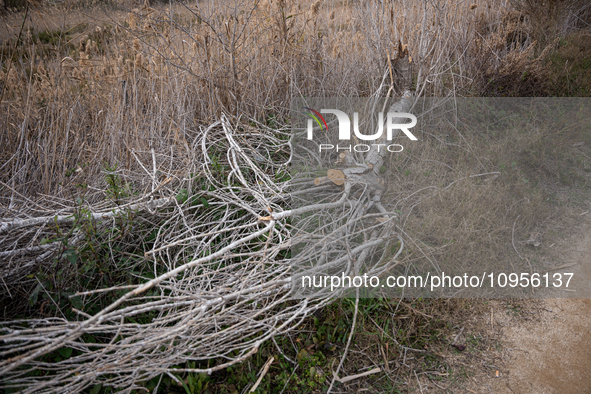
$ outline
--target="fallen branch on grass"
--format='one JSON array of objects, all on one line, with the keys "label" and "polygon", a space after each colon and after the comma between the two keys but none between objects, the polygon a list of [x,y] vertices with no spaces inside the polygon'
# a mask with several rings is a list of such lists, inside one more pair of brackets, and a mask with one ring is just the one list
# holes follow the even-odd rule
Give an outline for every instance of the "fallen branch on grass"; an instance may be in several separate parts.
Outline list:
[{"label": "fallen branch on grass", "polygon": [[[97,383],[117,388],[134,389],[142,382],[164,373],[210,373],[244,361],[274,336],[294,329],[308,316],[349,289],[317,289],[303,297],[298,297],[296,284],[301,276],[318,274],[331,270],[350,275],[382,275],[394,264],[405,243],[393,232],[395,215],[384,208],[380,201],[385,186],[378,173],[383,159],[380,155],[368,155],[366,160],[345,160],[349,165],[338,173],[331,172],[333,186],[317,188],[311,177],[303,182],[306,193],[318,194],[324,202],[287,209],[289,182],[278,182],[273,176],[284,163],[253,157],[251,148],[264,144],[274,151],[289,150],[289,141],[274,130],[262,127],[254,132],[237,132],[239,126],[223,116],[220,121],[205,129],[193,145],[201,148],[191,172],[200,175],[210,190],[204,192],[192,177],[187,177],[172,190],[155,187],[152,192],[136,201],[108,210],[100,209],[89,217],[108,226],[107,220],[129,210],[138,211],[133,220],[142,219],[143,227],[130,222],[128,230],[154,234],[151,246],[141,254],[133,254],[135,264],[141,264],[152,273],[152,279],[146,278],[140,284],[115,283],[109,288],[86,289],[73,295],[84,300],[113,293],[110,303],[94,314],[76,307],[79,320],[41,319],[4,323],[0,329],[1,348],[0,375],[6,387],[25,387],[24,392],[58,393],[66,391],[75,392]],[[76,222],[75,215],[60,215],[4,221],[0,230],[2,245],[26,245],[1,252],[12,259],[11,270],[35,269],[39,255],[50,261],[60,249],[52,244],[35,245],[36,240],[49,233],[48,224],[56,223],[63,227],[68,247],[81,247],[83,231],[72,227]],[[303,214],[306,221],[323,220],[323,229],[295,235],[292,228]],[[74,349],[70,358],[48,365],[42,357],[64,348]],[[370,256],[385,254],[384,246],[393,239],[400,242],[394,258],[372,260]],[[111,256],[123,246],[116,237],[105,240]],[[213,365],[199,364],[193,368],[177,368],[187,360],[214,361]],[[297,256],[287,259],[283,251],[294,245],[302,246]],[[101,342],[89,342],[83,338],[89,335],[106,339]],[[153,184],[155,170],[142,173]],[[410,106],[412,96],[407,94],[400,105]],[[177,200],[178,190],[186,190],[187,199]],[[39,370],[50,372],[32,377],[25,375]],[[219,164],[219,152],[225,153],[224,166]],[[159,198],[145,202],[148,195]],[[157,165],[152,152],[152,167]]]},{"label": "fallen branch on grass", "polygon": [[[6,233],[19,228],[55,224],[61,225],[74,223],[77,219],[73,213],[68,215],[60,215],[41,217],[26,219],[11,219],[0,221],[0,234]],[[88,215],[94,220],[108,220],[122,213],[122,212],[148,209],[156,209],[161,208],[169,204],[173,201],[173,198],[164,198],[142,203],[137,203],[125,205],[106,212],[92,212]]]},{"label": "fallen branch on grass", "polygon": [[359,374],[347,376],[347,377],[336,379],[341,383],[346,383],[353,380],[381,372],[381,368],[377,367],[375,368],[370,370]]}]

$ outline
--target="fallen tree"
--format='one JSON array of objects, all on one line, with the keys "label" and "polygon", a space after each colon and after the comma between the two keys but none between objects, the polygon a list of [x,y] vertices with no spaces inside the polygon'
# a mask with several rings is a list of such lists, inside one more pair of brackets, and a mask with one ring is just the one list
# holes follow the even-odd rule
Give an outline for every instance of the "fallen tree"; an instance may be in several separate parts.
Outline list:
[{"label": "fallen tree", "polygon": [[[344,176],[318,188],[331,200],[320,204],[288,209],[290,180],[276,181],[277,174],[285,171],[292,157],[288,130],[247,127],[224,116],[202,132],[194,147],[200,149],[198,176],[188,174],[182,179],[157,181],[156,158],[151,172],[147,163],[139,163],[152,183],[152,191],[125,204],[105,209],[66,209],[51,216],[4,219],[0,225],[3,259],[2,278],[13,283],[34,273],[38,267],[63,259],[64,250],[78,250],[88,242],[83,223],[92,223],[99,229],[115,228],[122,215],[133,215],[133,221],[150,221],[156,233],[153,244],[143,257],[144,264],[152,266],[152,277],[139,278],[137,283],[81,291],[71,296],[82,299],[80,308],[72,308],[77,318],[51,317],[6,322],[2,324],[0,373],[5,387],[26,387],[23,392],[74,392],[97,383],[130,391],[154,376],[185,371],[210,373],[240,362],[257,352],[263,343],[298,326],[304,318],[343,294],[346,289],[318,292],[312,296],[293,298],[293,282],[305,274],[314,274],[317,267],[339,269],[346,267],[345,275],[359,274],[365,261],[393,238],[402,241],[394,232],[394,215],[386,210],[380,201],[384,188],[378,172],[384,157],[373,154],[349,162],[338,171]],[[302,214],[317,215],[334,214],[333,228],[323,228],[326,238],[351,238],[371,228],[367,241],[348,250],[327,244],[319,255],[318,243],[305,238],[293,239],[291,219]],[[95,296],[107,293],[118,294],[110,304],[93,314],[84,311],[85,304]],[[310,267],[296,272],[287,252],[294,242],[304,246],[298,254],[298,267]],[[379,275],[395,264],[393,258],[363,270],[368,274]],[[61,349],[70,349],[71,356],[59,362],[47,361],[44,356]],[[216,361],[208,367],[179,369],[177,365],[189,361]],[[408,109],[412,103],[412,95],[406,94],[397,107]],[[317,189],[314,177],[293,180]],[[51,237],[58,227],[67,237]],[[105,242],[111,248],[118,242],[113,236]],[[226,154],[221,169],[220,151]],[[102,340],[89,342],[88,335]],[[41,245],[39,239],[52,240]],[[48,371],[38,375],[33,371]]]}]

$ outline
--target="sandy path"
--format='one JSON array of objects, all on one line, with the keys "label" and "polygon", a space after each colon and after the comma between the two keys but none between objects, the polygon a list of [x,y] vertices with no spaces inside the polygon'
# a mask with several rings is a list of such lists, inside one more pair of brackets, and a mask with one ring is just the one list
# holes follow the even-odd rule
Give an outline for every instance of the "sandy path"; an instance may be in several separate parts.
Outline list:
[{"label": "sandy path", "polygon": [[[547,393],[574,394],[591,393],[591,298],[552,298],[540,301],[537,317],[529,320],[513,319],[505,313],[496,313],[496,323],[502,326],[503,341],[505,345],[504,354],[504,364],[500,372],[500,378],[491,377],[482,387],[482,392],[503,393],[530,393],[543,394]],[[582,217],[583,223],[566,245],[564,261],[579,263],[575,266],[562,272],[571,271],[575,273],[573,280],[576,288],[587,288],[586,297],[591,286],[591,213]]]},{"label": "sandy path", "polygon": [[508,325],[504,329],[507,359],[499,379],[491,379],[489,384],[493,393],[549,393],[574,394],[591,393],[591,299],[548,299],[545,303],[540,321],[529,321],[524,324]]}]

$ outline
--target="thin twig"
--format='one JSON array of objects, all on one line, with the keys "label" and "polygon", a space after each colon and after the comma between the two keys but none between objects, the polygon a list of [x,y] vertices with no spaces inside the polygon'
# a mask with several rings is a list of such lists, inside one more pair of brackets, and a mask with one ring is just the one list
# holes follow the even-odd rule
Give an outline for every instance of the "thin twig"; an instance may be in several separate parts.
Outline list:
[{"label": "thin twig", "polygon": [[259,375],[259,377],[255,384],[253,386],[249,391],[249,393],[254,393],[260,384],[262,380],[266,374],[271,364],[274,360],[274,357],[270,357],[264,365]]},{"label": "thin twig", "polygon": [[347,343],[337,369],[333,373],[333,377],[330,385],[327,391],[327,394],[331,392],[333,386],[336,380],[338,380],[338,374],[346,358],[349,347],[355,330],[357,316],[358,312],[359,300],[359,288],[356,288],[356,294],[354,314],[352,324],[350,330],[350,332]]}]

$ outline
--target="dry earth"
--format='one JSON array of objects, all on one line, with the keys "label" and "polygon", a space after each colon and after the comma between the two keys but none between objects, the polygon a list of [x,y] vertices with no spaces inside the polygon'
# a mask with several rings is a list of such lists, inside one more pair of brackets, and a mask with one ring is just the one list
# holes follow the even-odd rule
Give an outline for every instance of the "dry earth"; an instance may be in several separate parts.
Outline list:
[{"label": "dry earth", "polygon": [[507,346],[506,352],[507,358],[498,378],[492,378],[489,384],[492,393],[591,393],[591,299],[547,299],[544,304],[539,321],[528,321],[515,324],[509,323],[504,329]]},{"label": "dry earth", "polygon": [[[507,314],[502,303],[495,304],[493,315],[494,324],[500,327],[500,340],[503,344],[498,378],[495,371],[479,378],[478,391],[467,389],[472,392],[493,393],[578,394],[591,393],[591,298],[549,298],[542,300],[535,300],[525,307],[529,313]],[[586,288],[588,292],[591,282],[591,213],[581,215],[581,222],[573,231],[572,235],[563,240],[564,257],[561,263],[570,262],[577,265],[559,271],[565,272],[574,271],[573,284],[580,289]],[[561,293],[572,297],[573,293]],[[556,296],[550,292],[549,296]]]}]

